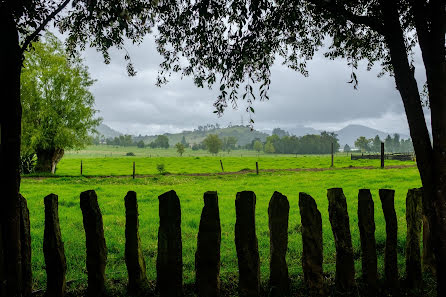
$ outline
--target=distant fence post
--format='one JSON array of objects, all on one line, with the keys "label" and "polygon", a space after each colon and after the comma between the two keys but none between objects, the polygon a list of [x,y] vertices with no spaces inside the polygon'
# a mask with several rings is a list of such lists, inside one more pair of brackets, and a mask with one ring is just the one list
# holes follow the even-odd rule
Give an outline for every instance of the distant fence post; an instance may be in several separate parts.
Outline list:
[{"label": "distant fence post", "polygon": [[346,198],[341,188],[332,188],[327,190],[327,196],[329,203],[328,212],[329,210],[329,217],[334,237],[336,249],[336,275],[335,280],[336,286],[340,291],[347,292],[351,291],[355,284],[355,273],[353,252],[347,207]]},{"label": "distant fence post", "polygon": [[271,288],[275,287],[277,291],[276,296],[288,296],[289,292],[289,286],[290,282],[286,260],[286,256],[288,243],[288,236],[289,204],[287,197],[278,192],[274,192],[269,202],[268,211],[270,239],[270,276],[269,283]]},{"label": "distant fence post", "polygon": [[332,141],[331,146],[331,167],[334,167],[334,144]]},{"label": "distant fence post", "polygon": [[195,254],[196,286],[199,297],[220,297],[220,264],[221,229],[220,222],[218,200],[217,192],[208,191],[203,194],[204,205],[202,210],[197,241],[197,250]]},{"label": "distant fence post", "polygon": [[103,228],[103,224],[102,215],[98,203],[96,194],[94,190],[91,190],[80,193],[80,205],[83,216],[83,224],[85,232],[86,242],[86,263],[88,278],[87,296],[89,297],[104,296],[105,290],[105,271],[108,251],[106,245]]},{"label": "distant fence post", "polygon": [[80,170],[80,174],[82,177],[83,173],[83,163],[81,159]]},{"label": "distant fence post", "polygon": [[135,165],[135,160],[133,163],[133,173],[132,177],[133,175],[133,179],[135,179],[135,168],[136,170]]},{"label": "distant fence post", "polygon": [[360,239],[362,254],[362,277],[367,286],[369,291],[375,291],[377,284],[378,275],[377,272],[377,258],[375,234],[374,207],[374,203],[369,189],[360,189],[358,195],[358,225],[360,233]]},{"label": "distant fence post", "polygon": [[61,236],[58,211],[58,196],[54,194],[50,194],[44,198],[45,212],[45,223],[44,234],[43,249],[45,260],[45,267],[47,275],[47,285],[46,294],[47,296],[62,297],[65,295],[66,287],[66,270],[67,270],[65,253],[64,252],[64,245]]},{"label": "distant fence post", "polygon": [[420,251],[420,243],[422,224],[422,189],[410,189],[407,194],[406,201],[406,220],[407,224],[406,253],[406,283],[409,288],[419,288],[422,283],[421,256]]},{"label": "distant fence post", "polygon": [[381,168],[384,168],[384,159],[385,155],[384,146],[384,142],[381,142]]},{"label": "distant fence post", "polygon": [[238,192],[235,200],[236,212],[235,235],[235,241],[238,260],[239,276],[239,297],[257,297],[260,293],[260,261],[258,247],[258,242],[255,231],[255,211],[256,197],[253,191],[244,191],[242,192]]},{"label": "distant fence post", "polygon": [[220,160],[220,164],[221,166],[222,172],[224,172],[224,168],[223,165],[222,160]]},{"label": "distant fence post", "polygon": [[388,189],[380,189],[379,192],[380,199],[382,203],[382,207],[386,224],[386,229],[385,260],[385,279],[388,287],[395,288],[399,286],[398,282],[399,280],[398,274],[397,257],[397,219],[395,210],[394,205],[394,197],[395,191]]},{"label": "distant fence post", "polygon": [[172,190],[159,196],[159,215],[160,219],[159,223],[157,257],[156,263],[157,277],[157,288],[161,297],[179,297],[183,296],[183,290],[182,286],[183,282],[182,241],[181,236],[181,214],[180,201],[175,191]]},{"label": "distant fence post", "polygon": [[323,248],[322,225],[321,215],[317,207],[315,200],[309,195],[305,193],[299,193],[299,206],[301,218],[302,233],[302,243],[303,247],[302,258],[302,265],[304,276],[304,280],[307,287],[310,291],[310,297],[312,292],[316,292],[315,296],[323,295],[323,290],[324,286],[323,279]]},{"label": "distant fence post", "polygon": [[259,172],[258,162],[256,160],[256,173],[258,176]]}]

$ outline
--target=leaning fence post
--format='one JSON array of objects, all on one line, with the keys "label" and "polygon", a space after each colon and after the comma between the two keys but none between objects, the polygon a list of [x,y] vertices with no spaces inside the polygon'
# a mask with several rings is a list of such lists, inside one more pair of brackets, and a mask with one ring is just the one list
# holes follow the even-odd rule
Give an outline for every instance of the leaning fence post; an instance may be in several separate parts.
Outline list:
[{"label": "leaning fence post", "polygon": [[80,198],[80,205],[83,216],[83,224],[85,232],[86,244],[86,263],[88,278],[87,296],[89,297],[104,296],[105,290],[105,271],[108,251],[106,245],[103,228],[103,224],[102,215],[98,203],[96,194],[94,190],[90,190],[81,193]]},{"label": "leaning fence post", "polygon": [[286,261],[286,257],[288,241],[289,203],[287,197],[278,192],[274,192],[270,200],[268,208],[269,227],[270,237],[270,277],[269,281],[270,287],[275,287],[277,291],[278,296],[287,296],[289,292],[289,281],[288,269]]},{"label": "leaning fence post", "polygon": [[321,215],[317,208],[315,200],[309,195],[305,193],[299,193],[299,206],[301,218],[302,233],[302,243],[303,247],[302,258],[302,265],[305,283],[310,292],[314,292],[318,295],[322,295],[324,286],[323,281],[323,248],[322,225]]},{"label": "leaning fence post", "polygon": [[141,242],[139,234],[139,228],[137,194],[133,191],[129,191],[124,199],[126,220],[125,227],[125,258],[128,274],[128,291],[132,294],[136,294],[143,293],[147,286],[146,265],[142,251]]},{"label": "leaning fence post", "polygon": [[22,292],[23,296],[27,297],[32,295],[32,286],[31,251],[31,243],[30,224],[29,211],[27,205],[27,200],[19,193],[20,205],[20,239],[21,243],[22,277]]},{"label": "leaning fence post", "polygon": [[239,276],[239,297],[254,297],[259,296],[260,290],[260,261],[258,249],[258,243],[255,231],[255,211],[256,197],[253,191],[245,191],[241,192],[238,192],[235,200],[236,212],[235,235],[235,241],[238,260]]},{"label": "leaning fence post", "polygon": [[46,295],[54,297],[62,297],[65,295],[66,287],[66,259],[64,251],[64,245],[61,236],[58,211],[58,196],[54,194],[50,194],[44,198],[45,212],[45,223],[44,234],[43,249],[45,260],[45,267],[47,275],[47,284]]},{"label": "leaning fence post", "polygon": [[406,203],[406,217],[407,227],[406,250],[406,282],[408,287],[413,288],[420,288],[422,281],[421,262],[420,247],[420,243],[422,224],[422,189],[410,189],[407,194]]},{"label": "leaning fence post", "polygon": [[224,168],[223,165],[222,160],[220,160],[220,164],[221,166],[222,172],[224,172]]},{"label": "leaning fence post", "polygon": [[347,208],[346,199],[341,188],[332,188],[327,190],[327,195],[329,203],[328,212],[329,210],[329,219],[332,227],[336,248],[336,276],[335,280],[337,288],[342,291],[350,291],[355,284],[355,273],[352,244],[349,223],[349,218]]},{"label": "leaning fence post", "polygon": [[195,255],[196,285],[199,297],[220,297],[220,256],[221,230],[219,213],[218,198],[217,192],[209,191],[204,193],[204,206],[202,211],[197,240],[197,250]]},{"label": "leaning fence post", "polygon": [[362,254],[362,276],[363,280],[367,285],[369,290],[375,290],[377,283],[377,258],[376,247],[375,232],[374,209],[374,203],[369,189],[360,189],[358,195],[358,225],[360,233],[360,238]]},{"label": "leaning fence post", "polygon": [[175,191],[172,190],[159,196],[159,215],[160,219],[158,235],[158,251],[156,263],[157,277],[157,287],[161,297],[179,297],[183,296],[182,253],[181,224],[181,211],[179,199]]},{"label": "leaning fence post", "polygon": [[394,197],[395,191],[388,189],[380,189],[379,192],[380,199],[382,203],[382,207],[386,224],[386,234],[385,257],[385,278],[388,286],[394,288],[398,287],[398,283],[399,277],[398,278],[397,255],[397,219],[394,206]]}]

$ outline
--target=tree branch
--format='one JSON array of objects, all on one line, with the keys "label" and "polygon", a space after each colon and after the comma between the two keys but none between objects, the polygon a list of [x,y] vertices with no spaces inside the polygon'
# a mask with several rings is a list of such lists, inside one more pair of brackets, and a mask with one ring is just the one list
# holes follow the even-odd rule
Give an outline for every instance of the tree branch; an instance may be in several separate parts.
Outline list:
[{"label": "tree branch", "polygon": [[52,13],[48,15],[32,34],[27,37],[24,42],[21,48],[22,53],[27,49],[30,44],[38,35],[53,18],[62,10],[66,7],[71,0],[64,0]]},{"label": "tree branch", "polygon": [[306,0],[317,7],[324,9],[333,14],[343,17],[347,20],[355,24],[364,25],[369,27],[379,33],[384,34],[384,29],[383,25],[378,22],[373,18],[369,16],[363,15],[357,15],[347,10],[343,6],[339,5],[333,0]]}]

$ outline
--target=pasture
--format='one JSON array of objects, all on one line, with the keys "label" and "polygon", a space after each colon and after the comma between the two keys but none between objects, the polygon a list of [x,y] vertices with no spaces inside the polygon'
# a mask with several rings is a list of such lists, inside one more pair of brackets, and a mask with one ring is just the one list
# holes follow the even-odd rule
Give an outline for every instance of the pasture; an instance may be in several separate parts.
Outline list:
[{"label": "pasture", "polygon": [[[285,156],[213,157],[209,156],[161,157],[97,157],[93,149],[87,159],[88,153],[68,154],[59,165],[58,178],[45,178],[31,177],[22,179],[21,193],[27,198],[31,221],[33,282],[35,289],[44,289],[46,278],[42,248],[44,225],[44,212],[43,197],[51,193],[59,194],[59,209],[61,229],[67,260],[67,278],[70,282],[69,291],[86,285],[85,240],[79,203],[79,196],[82,191],[92,189],[96,191],[103,216],[105,237],[108,249],[107,276],[111,287],[126,283],[127,273],[124,259],[125,229],[124,195],[130,190],[137,191],[139,207],[140,233],[149,281],[153,283],[156,277],[157,232],[159,221],[157,196],[172,189],[176,191],[180,199],[182,215],[183,265],[184,281],[186,288],[194,283],[194,257],[204,192],[214,190],[218,191],[222,234],[221,249],[221,274],[222,286],[229,295],[236,294],[238,274],[234,235],[236,193],[245,190],[254,191],[257,197],[256,210],[256,231],[259,243],[262,285],[266,288],[269,274],[269,256],[268,203],[274,191],[278,191],[287,196],[290,203],[287,262],[293,291],[302,286],[303,278],[301,264],[302,245],[298,201],[298,192],[306,192],[314,198],[322,215],[324,248],[324,269],[328,283],[334,279],[335,259],[335,248],[328,215],[328,204],[326,189],[334,187],[342,187],[347,200],[355,258],[356,278],[361,276],[360,247],[357,213],[357,203],[358,189],[371,188],[375,208],[376,238],[378,253],[378,270],[382,277],[384,270],[383,261],[385,238],[385,224],[377,189],[384,188],[395,189],[395,208],[398,219],[398,262],[400,275],[404,276],[404,258],[406,235],[405,200],[408,189],[422,186],[416,167],[380,169],[377,160],[350,161],[348,156],[335,156],[335,169],[320,171],[304,171],[296,172],[279,170],[289,168],[328,168],[330,163],[330,156]],[[222,175],[211,174],[221,171],[219,161],[221,157],[225,165],[225,171],[237,171],[247,168],[254,169],[257,160],[262,169],[279,169],[274,172],[249,173]],[[130,177],[115,177],[101,178],[93,175],[130,175],[133,160],[137,165],[137,173],[151,175],[134,179]],[[87,177],[80,177],[78,171],[79,158],[85,160]],[[164,163],[167,171],[177,174],[161,175],[155,170],[157,163]],[[208,176],[181,175],[181,173],[212,173]],[[397,165],[413,165],[414,162],[391,161]],[[376,166],[376,169],[355,169],[351,167]]]}]

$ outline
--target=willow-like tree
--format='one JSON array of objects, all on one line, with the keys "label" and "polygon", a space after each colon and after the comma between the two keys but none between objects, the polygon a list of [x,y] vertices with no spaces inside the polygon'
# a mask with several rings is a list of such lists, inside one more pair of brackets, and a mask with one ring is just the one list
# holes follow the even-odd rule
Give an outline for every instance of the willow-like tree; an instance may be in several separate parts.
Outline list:
[{"label": "willow-like tree", "polygon": [[[4,294],[9,297],[22,296],[21,248],[20,235],[19,204],[20,174],[21,120],[22,110],[20,96],[20,78],[24,61],[24,54],[29,48],[31,43],[37,40],[41,34],[50,23],[67,35],[67,51],[72,53],[84,49],[89,45],[95,47],[103,54],[105,62],[109,62],[110,58],[108,52],[111,47],[122,48],[126,37],[136,43],[140,42],[153,26],[153,6],[151,1],[137,0],[0,0],[0,26],[2,34],[2,42],[0,48],[1,65],[0,70],[0,88],[1,92],[0,111],[0,166],[1,170],[0,187],[0,228],[1,232],[0,249],[0,295]],[[130,75],[135,72],[130,62],[127,68]],[[126,60],[130,58],[125,54]]]},{"label": "willow-like tree", "polygon": [[56,166],[62,157],[66,149],[80,149],[90,142],[90,135],[95,131],[95,127],[100,123],[100,119],[95,117],[94,98],[89,88],[95,81],[91,79],[88,69],[80,58],[76,56],[69,59],[63,45],[54,35],[47,33],[44,41],[33,43],[33,49],[26,53],[21,78],[21,98],[23,111],[22,116],[22,138],[21,151],[26,154],[33,153],[37,154],[36,171],[55,173]]},{"label": "willow-like tree", "polygon": [[[196,83],[200,87],[217,84],[221,91],[214,105],[217,113],[222,113],[228,104],[234,105],[240,97],[251,104],[255,97],[254,87],[259,85],[259,98],[268,99],[267,93],[270,83],[270,70],[277,56],[282,56],[285,64],[307,76],[306,63],[325,44],[327,59],[344,58],[352,68],[351,82],[356,88],[357,82],[355,70],[360,60],[365,60],[369,69],[378,63],[383,72],[393,76],[404,106],[417,159],[417,163],[424,191],[429,203],[431,229],[434,235],[438,277],[438,296],[446,296],[446,205],[446,63],[445,55],[446,0],[303,0],[299,1],[243,0],[219,1],[200,0],[194,1],[182,0],[160,1],[158,46],[165,59],[159,83],[165,82],[164,74],[174,71],[193,76]],[[412,58],[416,45],[421,49],[422,58],[427,79],[426,99],[430,107],[433,142],[430,141],[418,85],[414,75],[415,70]],[[180,55],[185,56],[189,62],[183,63]],[[176,8],[172,14],[172,6]],[[248,105],[248,113],[252,111]]]}]

